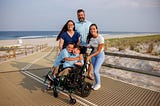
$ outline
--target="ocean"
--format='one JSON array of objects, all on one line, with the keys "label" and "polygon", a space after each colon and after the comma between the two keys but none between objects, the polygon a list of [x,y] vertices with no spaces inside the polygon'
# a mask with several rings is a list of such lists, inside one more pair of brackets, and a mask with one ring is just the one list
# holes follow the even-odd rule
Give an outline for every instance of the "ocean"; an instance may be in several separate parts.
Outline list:
[{"label": "ocean", "polygon": [[[0,31],[0,40],[7,40],[22,39],[26,39],[33,38],[31,39],[38,38],[52,38],[57,37],[57,36],[59,32],[60,31]],[[129,34],[133,35],[131,34],[156,34],[159,32],[118,32],[114,31],[116,32],[110,31],[99,31],[100,34],[107,35],[113,35],[111,36],[118,35],[122,36],[124,35]]]}]

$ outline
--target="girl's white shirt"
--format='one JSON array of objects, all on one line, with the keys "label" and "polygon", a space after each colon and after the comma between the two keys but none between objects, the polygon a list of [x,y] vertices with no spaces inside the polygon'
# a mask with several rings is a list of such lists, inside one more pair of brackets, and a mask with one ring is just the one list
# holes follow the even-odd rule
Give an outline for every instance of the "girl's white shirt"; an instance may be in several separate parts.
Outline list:
[{"label": "girl's white shirt", "polygon": [[[93,53],[94,52],[96,52],[99,44],[104,44],[104,37],[102,35],[98,34],[99,35],[95,38],[91,38],[89,43],[88,46],[92,46],[94,49]],[[101,53],[104,49],[104,46],[101,51]]]}]

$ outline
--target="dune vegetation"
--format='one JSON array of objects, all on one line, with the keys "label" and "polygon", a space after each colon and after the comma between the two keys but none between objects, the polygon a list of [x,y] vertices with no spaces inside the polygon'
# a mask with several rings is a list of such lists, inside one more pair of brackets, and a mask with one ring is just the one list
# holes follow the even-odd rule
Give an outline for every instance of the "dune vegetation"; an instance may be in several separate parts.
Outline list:
[{"label": "dune vegetation", "polygon": [[152,55],[160,56],[160,35],[152,35],[150,36],[133,37],[119,38],[107,39],[105,40],[106,44],[105,42],[105,49],[106,49],[110,47],[114,47],[118,49],[119,51],[123,50],[128,49],[138,52],[143,53],[148,53]]}]

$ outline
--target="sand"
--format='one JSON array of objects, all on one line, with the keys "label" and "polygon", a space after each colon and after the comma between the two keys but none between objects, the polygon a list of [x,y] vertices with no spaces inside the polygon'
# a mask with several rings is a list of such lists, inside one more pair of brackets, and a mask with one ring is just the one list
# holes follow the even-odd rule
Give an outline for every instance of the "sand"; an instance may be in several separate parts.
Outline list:
[{"label": "sand", "polygon": [[[37,45],[44,44],[48,44],[48,46],[54,46],[52,47],[57,46],[58,46],[58,43],[60,42],[56,41],[56,38],[37,38],[35,39],[23,39],[9,40],[0,40],[0,47],[7,46],[13,46],[28,45]],[[141,36],[149,36],[151,35],[137,34],[128,34],[124,35],[103,35],[103,36],[105,39],[116,38],[132,37]]]},{"label": "sand", "polygon": [[10,40],[0,40],[0,47],[5,46],[14,46],[18,45],[16,46],[21,45],[37,45],[44,44],[48,44],[48,46],[54,46],[58,45],[58,40],[57,42],[55,38],[37,38],[35,39],[24,39]]}]

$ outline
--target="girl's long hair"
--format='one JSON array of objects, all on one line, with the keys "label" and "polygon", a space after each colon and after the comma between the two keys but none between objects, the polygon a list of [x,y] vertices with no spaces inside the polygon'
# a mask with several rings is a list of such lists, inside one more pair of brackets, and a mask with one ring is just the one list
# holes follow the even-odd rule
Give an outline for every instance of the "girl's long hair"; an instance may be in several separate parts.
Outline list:
[{"label": "girl's long hair", "polygon": [[98,28],[96,24],[91,24],[89,28],[89,32],[87,37],[87,41],[85,42],[89,43],[91,38],[92,38],[92,34],[90,32],[90,28],[93,26],[95,26],[97,30],[97,34],[98,32]]},{"label": "girl's long hair", "polygon": [[67,26],[69,22],[72,22],[74,26],[73,30],[75,31],[75,24],[73,20],[68,20],[61,30],[56,39],[57,42],[61,37],[62,33],[66,32],[67,30],[68,32],[68,27]]}]

